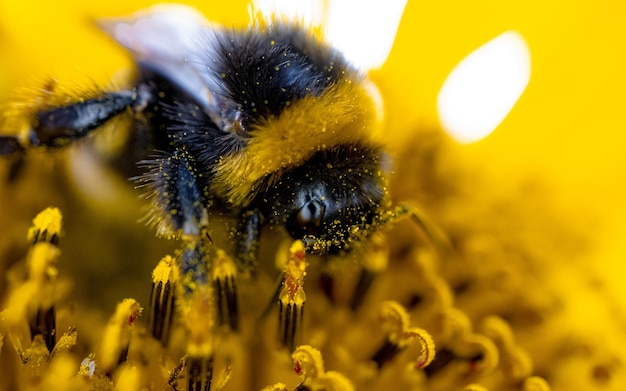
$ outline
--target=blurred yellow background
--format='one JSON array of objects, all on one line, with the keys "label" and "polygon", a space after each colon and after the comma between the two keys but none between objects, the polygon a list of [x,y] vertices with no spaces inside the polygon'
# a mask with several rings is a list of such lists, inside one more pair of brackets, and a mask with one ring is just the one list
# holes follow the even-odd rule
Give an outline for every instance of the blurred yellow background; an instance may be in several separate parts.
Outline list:
[{"label": "blurred yellow background", "polygon": [[[396,42],[386,65],[374,74],[387,101],[394,104],[386,109],[397,125],[413,129],[409,124],[422,123],[426,126],[436,123],[436,100],[439,89],[454,66],[476,48],[508,29],[520,32],[530,47],[532,62],[530,83],[511,113],[490,137],[477,143],[460,147],[458,152],[490,174],[501,187],[495,191],[506,192],[519,177],[534,177],[548,184],[556,201],[578,221],[584,222],[582,229],[591,240],[594,249],[585,257],[586,263],[577,265],[583,275],[597,277],[608,299],[622,308],[614,314],[616,322],[624,322],[626,311],[626,192],[626,9],[626,2],[617,0],[587,1],[560,0],[548,1],[421,1],[409,0]],[[0,0],[0,101],[11,100],[11,91],[53,77],[64,83],[93,81],[103,85],[120,70],[131,65],[123,52],[92,26],[91,18],[126,15],[155,2],[149,1],[111,1],[107,4],[73,0],[57,0],[53,2]],[[194,5],[211,19],[228,25],[242,23],[248,19],[247,2],[242,0],[184,2]],[[391,144],[399,145],[410,138],[408,132],[398,132]],[[590,307],[580,308],[582,320]],[[476,192],[495,190],[476,188]]]}]

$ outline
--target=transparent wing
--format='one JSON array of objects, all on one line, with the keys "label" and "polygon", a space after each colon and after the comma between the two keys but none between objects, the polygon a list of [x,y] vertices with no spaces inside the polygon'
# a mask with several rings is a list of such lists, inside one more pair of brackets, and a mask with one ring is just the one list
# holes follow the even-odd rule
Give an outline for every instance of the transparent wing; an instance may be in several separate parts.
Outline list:
[{"label": "transparent wing", "polygon": [[103,20],[99,22],[103,30],[132,54],[136,62],[159,73],[188,93],[208,111],[217,112],[217,105],[191,59],[199,47],[208,47],[205,41],[212,36],[211,32],[218,28],[208,21],[196,10],[187,6],[171,4],[166,4],[153,7],[139,12],[128,18]]},{"label": "transparent wing", "polygon": [[284,19],[300,21],[308,26],[321,27],[326,41],[344,54],[349,61],[361,69],[366,70],[377,68],[383,65],[387,58],[392,47],[407,0],[253,0],[253,5],[255,9],[268,16],[274,15]]}]

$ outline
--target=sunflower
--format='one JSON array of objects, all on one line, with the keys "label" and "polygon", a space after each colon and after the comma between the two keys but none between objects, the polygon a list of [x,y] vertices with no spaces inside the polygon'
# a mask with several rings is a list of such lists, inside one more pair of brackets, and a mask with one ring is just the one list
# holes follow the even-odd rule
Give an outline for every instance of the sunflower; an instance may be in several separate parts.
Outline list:
[{"label": "sunflower", "polygon": [[[411,206],[412,218],[398,219],[347,261],[325,266],[298,247],[299,242],[277,244],[256,277],[241,280],[228,253],[213,253],[210,290],[197,287],[176,267],[181,243],[157,238],[141,223],[144,203],[123,177],[98,161],[111,156],[127,136],[120,121],[94,136],[89,145],[1,158],[0,169],[0,389],[42,389],[381,390],[621,390],[625,388],[626,330],[623,253],[624,186],[621,153],[624,145],[626,70],[626,5],[618,2],[512,2],[499,4],[483,0],[472,2],[407,2],[388,60],[370,73],[384,101],[385,142],[393,158],[388,184],[392,202]],[[123,86],[133,66],[126,54],[96,28],[93,19],[130,14],[153,3],[145,1],[100,4],[63,0],[52,3],[30,4],[8,1],[0,5],[0,99],[5,105],[0,122],[0,134],[19,134],[27,113],[48,93],[88,95],[93,89]],[[247,24],[249,3],[236,0],[221,4],[191,3],[211,20],[230,27]],[[220,311],[233,309],[228,295],[214,296],[237,283],[241,317],[224,321]],[[448,95],[468,94],[457,102],[476,116],[455,117],[460,108],[447,109]],[[475,117],[479,135],[464,133]],[[355,18],[365,5],[350,2]],[[181,300],[180,289],[194,291]]]}]

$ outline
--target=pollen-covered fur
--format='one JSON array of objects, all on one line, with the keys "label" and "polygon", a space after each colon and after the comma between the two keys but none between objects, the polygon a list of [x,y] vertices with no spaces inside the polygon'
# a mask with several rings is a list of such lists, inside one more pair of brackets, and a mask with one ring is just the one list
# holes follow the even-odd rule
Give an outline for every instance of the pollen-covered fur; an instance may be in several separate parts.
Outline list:
[{"label": "pollen-covered fur", "polygon": [[35,115],[44,126],[34,127],[27,141],[10,137],[0,140],[0,152],[22,151],[30,147],[59,147],[85,136],[125,112],[134,116],[128,156],[138,162],[135,181],[146,193],[150,203],[147,219],[164,236],[198,239],[208,232],[214,214],[233,221],[232,243],[217,243],[235,249],[235,259],[241,269],[254,270],[259,246],[259,237],[265,226],[280,228],[294,239],[302,240],[308,252],[340,254],[351,250],[355,242],[370,235],[386,208],[386,187],[382,167],[384,151],[372,138],[380,126],[378,108],[371,94],[371,82],[336,50],[323,41],[318,31],[300,23],[273,16],[256,18],[248,28],[221,27],[203,20],[201,16],[185,7],[165,7],[103,24],[106,30],[136,60],[137,74],[131,88],[119,91],[104,91],[77,102],[62,104]]}]

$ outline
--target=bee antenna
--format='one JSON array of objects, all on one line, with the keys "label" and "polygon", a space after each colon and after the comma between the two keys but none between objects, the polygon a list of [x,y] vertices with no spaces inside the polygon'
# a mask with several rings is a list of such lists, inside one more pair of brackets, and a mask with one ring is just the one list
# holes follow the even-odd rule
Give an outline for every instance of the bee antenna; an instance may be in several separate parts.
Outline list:
[{"label": "bee antenna", "polygon": [[391,211],[389,217],[383,217],[383,223],[394,222],[406,217],[408,217],[427,237],[432,243],[442,257],[453,256],[456,252],[448,236],[421,210],[414,206],[406,204],[401,204]]}]

